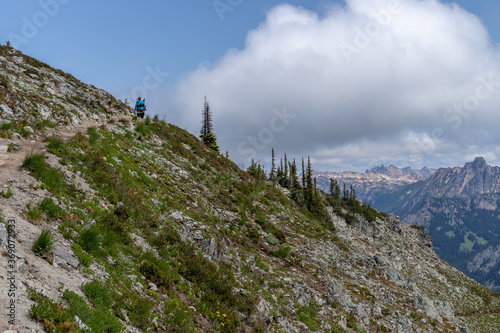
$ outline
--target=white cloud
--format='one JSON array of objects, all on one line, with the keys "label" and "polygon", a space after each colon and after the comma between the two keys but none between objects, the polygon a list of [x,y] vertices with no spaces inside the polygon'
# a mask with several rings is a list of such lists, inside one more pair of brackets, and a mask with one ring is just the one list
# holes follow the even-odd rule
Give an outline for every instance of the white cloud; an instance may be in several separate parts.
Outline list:
[{"label": "white cloud", "polygon": [[[495,149],[496,129],[500,117],[497,111],[500,104],[500,62],[498,50],[491,45],[487,30],[476,17],[454,4],[444,4],[434,0],[347,0],[344,8],[334,7],[320,14],[289,5],[276,6],[268,13],[266,21],[249,33],[244,49],[231,51],[214,64],[201,66],[179,83],[175,97],[178,109],[182,111],[183,122],[192,133],[198,132],[203,97],[206,93],[214,113],[215,130],[223,150],[228,150],[233,161],[248,163],[253,151],[257,159],[269,157],[271,148],[296,156],[312,156],[317,164],[326,169],[346,168],[364,163],[363,169],[379,162],[390,163],[395,161],[433,165],[439,165],[444,159],[461,164],[465,155],[459,152],[472,144],[482,148],[477,153]],[[270,125],[278,110],[285,110],[296,118],[279,124],[280,131],[275,131]],[[494,133],[486,138],[477,133]],[[467,155],[474,154],[467,148]]]}]

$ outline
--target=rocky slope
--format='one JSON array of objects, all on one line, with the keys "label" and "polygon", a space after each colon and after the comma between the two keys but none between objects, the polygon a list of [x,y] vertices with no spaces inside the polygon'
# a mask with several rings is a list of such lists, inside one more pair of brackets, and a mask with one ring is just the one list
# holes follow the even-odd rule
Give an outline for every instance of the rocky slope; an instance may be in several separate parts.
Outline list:
[{"label": "rocky slope", "polygon": [[500,243],[499,220],[500,212],[498,207],[500,188],[500,168],[488,165],[484,158],[478,157],[472,162],[466,163],[463,167],[445,168],[440,169],[429,179],[405,186],[392,192],[379,195],[374,201],[374,206],[379,209],[399,215],[405,223],[423,225],[433,237],[435,248],[440,257],[490,288],[500,291],[500,265],[498,261],[498,253],[495,249]]},{"label": "rocky slope", "polygon": [[[330,223],[317,219],[303,207],[299,207],[278,188],[251,176],[218,153],[208,149],[195,137],[173,125],[155,119],[135,120],[111,97],[68,76],[59,75],[62,81],[53,82],[54,94],[40,89],[41,82],[32,78],[32,74],[50,81],[58,72],[37,63],[7,47],[0,46],[3,77],[1,107],[12,109],[0,126],[0,207],[1,211],[0,238],[2,249],[0,276],[1,331],[34,332],[51,331],[144,332],[148,331],[221,332],[494,332],[500,327],[500,295],[476,283],[438,258],[432,248],[432,241],[422,228],[402,224],[394,215],[367,220],[358,214],[348,222],[329,207]],[[44,230],[49,230],[55,244],[36,255],[33,246]],[[63,91],[67,84],[89,94],[92,103],[74,99]],[[61,106],[59,114],[43,118],[40,109]]]},{"label": "rocky slope", "polygon": [[20,124],[28,123],[36,129],[45,127],[50,124],[78,125],[84,119],[91,119],[97,121],[105,121],[109,119],[110,115],[121,114],[128,112],[128,107],[108,93],[93,86],[84,84],[72,76],[59,70],[55,70],[35,59],[3,46],[0,50],[0,120],[7,121],[14,121]]}]

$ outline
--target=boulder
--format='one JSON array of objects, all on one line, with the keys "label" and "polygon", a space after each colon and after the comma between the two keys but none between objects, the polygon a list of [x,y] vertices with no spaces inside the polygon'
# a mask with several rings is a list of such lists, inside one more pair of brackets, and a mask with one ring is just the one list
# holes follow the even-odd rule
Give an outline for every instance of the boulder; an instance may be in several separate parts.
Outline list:
[{"label": "boulder", "polygon": [[215,239],[216,238],[211,238],[210,240],[206,239],[200,242],[198,246],[209,256],[210,256],[212,260],[216,261],[218,258],[218,252],[217,243]]},{"label": "boulder", "polygon": [[12,109],[7,105],[5,104],[0,104],[0,119],[10,122],[11,121],[15,118],[15,116]]},{"label": "boulder", "polygon": [[31,134],[34,134],[35,133],[32,127],[30,126],[25,126],[24,129],[25,131]]},{"label": "boulder", "polygon": [[61,264],[66,264],[70,266],[75,269],[79,266],[79,259],[73,255],[63,250],[57,248],[53,250],[54,258],[54,262],[60,265]]},{"label": "boulder", "polygon": [[439,314],[435,307],[434,302],[425,294],[422,295],[417,297],[416,297],[414,301],[414,305],[415,307],[418,311],[423,313],[429,317],[433,318],[437,320],[441,323],[443,322],[442,318]]},{"label": "boulder", "polygon": [[392,268],[386,268],[385,271],[385,275],[387,279],[388,280],[402,287],[406,287],[407,286],[407,282],[401,275],[398,271]]}]

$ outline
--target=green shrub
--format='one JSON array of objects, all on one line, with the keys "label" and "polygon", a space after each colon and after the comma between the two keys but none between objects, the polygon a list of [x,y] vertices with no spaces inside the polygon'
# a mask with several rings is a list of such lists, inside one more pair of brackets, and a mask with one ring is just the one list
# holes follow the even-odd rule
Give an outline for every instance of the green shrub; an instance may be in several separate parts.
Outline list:
[{"label": "green shrub", "polygon": [[166,323],[171,328],[168,330],[174,330],[187,331],[191,324],[193,320],[189,313],[188,314],[187,305],[182,303],[178,299],[174,298],[165,302],[164,312],[167,314],[172,314],[168,318]]},{"label": "green shrub", "polygon": [[[13,128],[13,124],[11,123],[3,123],[0,125],[0,129],[6,131],[11,130]],[[1,81],[0,84],[1,86]]]},{"label": "green shrub", "polygon": [[284,259],[288,257],[290,253],[291,250],[290,247],[282,246],[281,245],[277,251],[270,251],[271,254]]},{"label": "green shrub", "polygon": [[200,137],[202,142],[205,143],[206,146],[211,149],[218,152],[219,150],[219,146],[218,148],[216,136],[212,133],[207,133],[209,134],[201,135]]},{"label": "green shrub", "polygon": [[30,207],[29,205],[27,215],[29,220],[32,221],[37,221],[41,219],[42,217],[42,211],[37,207]]},{"label": "green shrub", "polygon": [[148,280],[156,284],[161,287],[169,289],[172,283],[172,281],[166,273],[158,268],[159,267],[152,262],[146,261],[141,264],[139,269],[140,273],[144,275]]},{"label": "green shrub", "polygon": [[265,231],[266,232],[271,234],[282,243],[286,242],[286,238],[284,232],[276,227],[271,223],[267,221],[263,214],[259,214],[256,220],[256,221]]},{"label": "green shrub", "polygon": [[116,307],[118,309],[123,309],[127,311],[127,315],[129,319],[131,324],[136,327],[145,332],[149,330],[147,329],[151,323],[151,310],[153,306],[153,302],[146,298],[142,298],[135,292],[122,289]]},{"label": "green shrub", "polygon": [[161,231],[161,232],[153,241],[154,245],[160,248],[162,248],[168,245],[173,245],[178,244],[182,242],[182,240],[180,236],[177,231],[176,231],[171,228],[166,228]]},{"label": "green shrub", "polygon": [[299,306],[295,313],[296,314],[298,319],[308,326],[312,331],[316,331],[319,327],[319,321],[316,320],[317,310],[317,306],[313,303],[308,304],[310,305]]},{"label": "green shrub", "polygon": [[344,331],[342,328],[338,327],[333,327],[331,331],[331,333],[343,333]]},{"label": "green shrub", "polygon": [[78,316],[93,332],[102,333],[107,333],[122,332],[123,327],[117,318],[112,314],[110,310],[99,303],[94,305],[95,309],[90,308],[82,297],[71,291],[65,290],[62,296],[69,302],[69,307],[68,311],[73,315]]},{"label": "green shrub", "polygon": [[356,221],[356,219],[354,215],[352,214],[347,214],[345,217],[346,223],[350,225],[354,224]]},{"label": "green shrub", "polygon": [[65,189],[66,185],[64,181],[64,174],[60,169],[51,167],[45,160],[45,155],[42,153],[36,153],[30,152],[25,158],[22,166],[32,171],[35,177],[37,178],[45,184],[51,189],[58,191]]},{"label": "green shrub", "polygon": [[267,238],[267,242],[272,245],[278,245],[279,243],[279,242],[276,238],[272,237],[268,237],[270,238]]},{"label": "green shrub", "polygon": [[64,213],[61,208],[57,205],[50,198],[46,198],[39,204],[39,208],[46,213],[49,218],[56,218],[64,215]]},{"label": "green shrub", "polygon": [[83,251],[82,247],[78,244],[76,243],[72,243],[71,246],[74,251],[75,255],[79,258],[80,262],[86,267],[90,266],[91,262],[92,264],[93,259],[92,255],[89,254]]},{"label": "green shrub", "polygon": [[15,194],[12,191],[10,185],[7,190],[7,192],[4,192],[3,189],[1,193],[0,191],[0,195],[1,195],[6,198],[9,198],[13,196]]},{"label": "green shrub", "polygon": [[49,151],[55,153],[62,150],[63,149],[65,145],[64,141],[58,137],[52,136],[47,136],[43,141],[48,143],[47,147]]},{"label": "green shrub", "polygon": [[23,127],[17,127],[16,130],[22,137],[27,138],[32,135],[31,134],[29,131],[28,131]]},{"label": "green shrub", "polygon": [[71,332],[75,333],[80,331],[76,325],[74,317],[68,310],[33,291],[30,292],[30,297],[35,303],[29,310],[30,317],[38,322],[42,323],[44,330],[48,332],[56,332],[67,333]]},{"label": "green shrub", "polygon": [[96,129],[96,128],[91,127],[87,129],[87,133],[89,136],[89,141],[90,145],[95,145],[99,139],[100,137]]},{"label": "green shrub", "polygon": [[151,133],[151,128],[150,128],[148,120],[150,118],[145,118],[147,119],[143,122],[138,122],[135,128],[136,132],[145,137],[149,134]]},{"label": "green shrub", "polygon": [[260,243],[260,235],[257,230],[253,229],[255,228],[250,228],[248,232],[248,236],[252,241],[255,244],[259,245]]},{"label": "green shrub", "polygon": [[55,242],[52,235],[51,231],[48,229],[43,229],[42,231],[35,241],[32,248],[35,254],[40,256],[47,252],[51,250]]},{"label": "green shrub", "polygon": [[108,291],[107,287],[100,282],[95,280],[93,281],[82,285],[82,289],[94,306],[98,307],[101,306],[107,308],[111,308],[112,304],[112,299]]},{"label": "green shrub", "polygon": [[84,250],[90,253],[95,251],[99,249],[99,232],[96,227],[91,227],[88,229],[83,230],[80,234],[79,241],[79,243]]}]

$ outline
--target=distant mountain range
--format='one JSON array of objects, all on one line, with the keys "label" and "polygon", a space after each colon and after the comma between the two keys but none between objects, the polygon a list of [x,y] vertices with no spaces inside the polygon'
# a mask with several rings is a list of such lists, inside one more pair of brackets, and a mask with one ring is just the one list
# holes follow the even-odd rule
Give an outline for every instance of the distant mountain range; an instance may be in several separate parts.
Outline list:
[{"label": "distant mountain range", "polygon": [[347,172],[340,173],[324,172],[326,173],[314,172],[313,174],[317,179],[318,187],[329,192],[330,179],[334,179],[338,181],[340,185],[345,183],[347,187],[353,186],[359,199],[371,203],[381,196],[398,189],[402,186],[412,184],[418,181],[426,179],[433,175],[436,170],[425,167],[420,170],[416,170],[409,167],[403,168],[399,168],[393,165],[387,167],[383,165],[365,171],[365,173]]},{"label": "distant mountain range", "polygon": [[478,157],[472,162],[467,163],[462,167],[414,170],[410,168],[387,167],[382,166],[367,170],[364,174],[358,173],[317,173],[318,183],[323,189],[328,190],[326,185],[331,177],[338,180],[340,184],[353,185],[360,200],[370,203],[378,210],[399,215],[405,223],[424,226],[433,238],[435,251],[441,258],[479,282],[495,290],[500,291],[500,168],[488,165],[484,158]]}]

